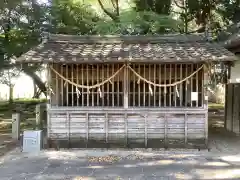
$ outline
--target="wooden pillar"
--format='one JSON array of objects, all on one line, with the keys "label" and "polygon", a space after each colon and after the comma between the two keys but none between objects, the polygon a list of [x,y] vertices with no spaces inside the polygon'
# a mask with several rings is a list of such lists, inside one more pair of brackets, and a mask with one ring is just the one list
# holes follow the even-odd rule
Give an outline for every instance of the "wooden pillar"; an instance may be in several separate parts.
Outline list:
[{"label": "wooden pillar", "polygon": [[239,108],[240,98],[239,93],[238,93],[240,89],[240,85],[238,84],[234,84],[234,91],[232,92],[234,92],[233,96],[234,94],[233,103],[233,110],[232,117],[233,115],[232,120],[233,120],[232,124],[232,131],[237,135],[239,135],[240,126],[239,121]]},{"label": "wooden pillar", "polygon": [[50,67],[54,67],[52,65],[48,64],[47,67],[47,74],[46,72],[47,78],[46,76],[48,86],[47,93],[47,97],[48,101],[50,104],[51,107],[52,103],[52,93],[50,89],[52,85],[51,76],[51,71]]},{"label": "wooden pillar", "polygon": [[20,138],[20,115],[19,113],[16,113],[12,114],[12,138],[16,140],[19,140]]},{"label": "wooden pillar", "polygon": [[231,131],[232,131],[232,122],[233,112],[232,114],[233,110],[233,99],[234,101],[233,92],[233,84],[229,83],[227,86],[227,97],[226,101],[227,99],[226,105],[227,109],[225,111],[226,115],[225,126],[226,130]]},{"label": "wooden pillar", "polygon": [[36,117],[36,125],[35,129],[40,129],[41,127],[40,128],[41,124],[41,105],[39,104],[37,105],[36,106],[36,111],[35,109]]},{"label": "wooden pillar", "polygon": [[37,103],[35,112],[36,114],[36,129],[43,129],[46,124],[47,117],[46,116],[45,112],[46,108],[45,104],[38,104]]},{"label": "wooden pillar", "polygon": [[228,71],[226,80],[225,91],[225,110],[224,112],[225,116],[224,127],[226,130],[230,130],[231,125],[228,123],[231,123],[232,109],[232,98],[233,100],[232,91],[232,84],[228,82],[230,82],[231,74],[231,66],[227,66],[228,68],[227,72]]},{"label": "wooden pillar", "polygon": [[124,70],[124,108],[127,109],[128,109],[128,69],[125,65]]},{"label": "wooden pillar", "polygon": [[204,65],[203,72],[204,75],[203,80],[204,81],[203,85],[204,83],[203,87],[204,93],[203,91],[204,95],[204,101],[205,117],[205,143],[207,147],[208,145],[208,98],[207,91],[208,77],[209,79],[208,74],[208,69],[206,65]]},{"label": "wooden pillar", "polygon": [[48,122],[47,122],[49,119],[49,115],[47,113],[47,106],[44,104],[37,104],[36,107],[35,111],[36,115],[36,124],[35,129],[38,130],[42,130],[43,144],[43,146],[44,148],[48,146],[47,142],[48,144],[47,137],[48,139],[47,132],[47,128]]},{"label": "wooden pillar", "polygon": [[226,122],[227,124],[228,112],[227,102],[228,100],[228,84],[225,84],[225,97],[224,108],[225,106],[224,111],[224,128],[227,129]]}]

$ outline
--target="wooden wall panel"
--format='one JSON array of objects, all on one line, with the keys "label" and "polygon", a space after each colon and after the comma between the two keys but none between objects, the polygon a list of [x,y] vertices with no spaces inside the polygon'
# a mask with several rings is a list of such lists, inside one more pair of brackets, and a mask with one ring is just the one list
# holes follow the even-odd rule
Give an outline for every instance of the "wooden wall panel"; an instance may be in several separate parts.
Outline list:
[{"label": "wooden wall panel", "polygon": [[226,103],[226,107],[225,114],[226,112],[225,119],[225,128],[229,131],[234,133],[239,136],[240,132],[240,97],[239,93],[240,89],[240,85],[237,83],[231,83],[227,85]]},{"label": "wooden wall panel", "polygon": [[199,111],[195,111],[198,113],[183,111],[176,113],[173,110],[172,113],[168,112],[150,111],[152,112],[140,111],[136,111],[139,113],[134,113],[123,111],[116,112],[110,111],[101,111],[103,113],[91,111],[82,112],[69,110],[66,115],[60,114],[61,112],[55,110],[49,112],[50,116],[48,131],[48,138],[53,139],[81,139],[86,142],[90,140],[102,141],[108,143],[115,142],[136,143],[143,142],[147,147],[148,141],[155,139],[168,141],[171,140],[186,140],[186,144],[190,140],[205,139],[205,135],[206,131],[205,127],[206,119],[205,110]]}]

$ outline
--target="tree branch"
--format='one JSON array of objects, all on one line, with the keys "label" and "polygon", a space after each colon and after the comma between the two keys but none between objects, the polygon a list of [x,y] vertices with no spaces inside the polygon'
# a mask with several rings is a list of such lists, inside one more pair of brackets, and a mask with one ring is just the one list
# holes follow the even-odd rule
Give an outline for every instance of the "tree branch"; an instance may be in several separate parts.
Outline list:
[{"label": "tree branch", "polygon": [[101,0],[98,0],[98,2],[101,8],[104,12],[105,13],[114,21],[118,22],[119,21],[119,17],[116,15],[115,15],[107,10],[102,3]]},{"label": "tree branch", "polygon": [[114,8],[116,9],[117,8],[115,2],[114,4],[114,0],[111,0],[111,2]]},{"label": "tree branch", "polygon": [[181,16],[182,12],[179,12],[172,10],[170,11],[177,14],[180,14]]},{"label": "tree branch", "polygon": [[182,9],[185,9],[187,7],[181,6],[179,5],[176,0],[174,0],[175,5],[178,7]]},{"label": "tree branch", "polygon": [[118,18],[120,14],[119,11],[119,0],[116,0],[116,11]]}]

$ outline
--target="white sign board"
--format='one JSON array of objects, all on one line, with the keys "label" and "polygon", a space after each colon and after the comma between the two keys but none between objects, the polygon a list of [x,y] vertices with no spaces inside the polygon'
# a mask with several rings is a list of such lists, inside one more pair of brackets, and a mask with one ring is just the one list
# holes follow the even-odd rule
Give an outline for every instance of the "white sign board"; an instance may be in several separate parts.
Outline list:
[{"label": "white sign board", "polygon": [[23,136],[23,152],[37,152],[41,150],[42,148],[42,131],[40,130],[36,130],[38,131],[24,131]]},{"label": "white sign board", "polygon": [[191,92],[191,101],[198,101],[198,92]]}]

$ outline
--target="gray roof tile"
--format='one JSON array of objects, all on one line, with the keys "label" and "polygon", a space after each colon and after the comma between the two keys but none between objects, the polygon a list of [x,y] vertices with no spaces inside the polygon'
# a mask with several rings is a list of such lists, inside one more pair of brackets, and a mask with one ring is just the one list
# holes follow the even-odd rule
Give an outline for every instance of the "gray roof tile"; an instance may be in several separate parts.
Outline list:
[{"label": "gray roof tile", "polygon": [[48,40],[40,45],[21,56],[17,61],[26,62],[30,62],[32,63],[37,62],[52,63],[50,62],[59,63],[82,63],[115,62],[123,62],[127,61],[136,62],[149,62],[153,63],[176,62],[188,62],[211,61],[232,61],[236,59],[235,55],[217,44],[205,41],[203,37],[195,35],[176,35],[154,36],[82,36],[60,35],[50,35]]}]

